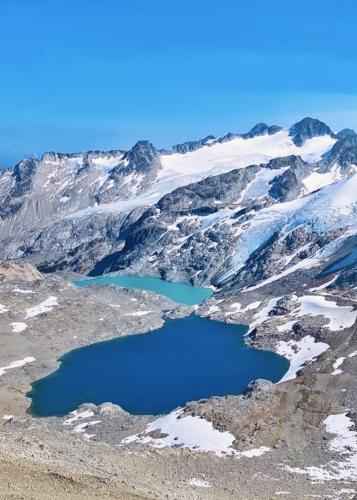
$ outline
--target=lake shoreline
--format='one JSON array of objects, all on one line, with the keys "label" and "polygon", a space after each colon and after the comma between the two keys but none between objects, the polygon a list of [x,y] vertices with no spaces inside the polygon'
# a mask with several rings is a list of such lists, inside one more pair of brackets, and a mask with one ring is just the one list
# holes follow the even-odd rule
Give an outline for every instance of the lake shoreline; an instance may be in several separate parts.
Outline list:
[{"label": "lake shoreline", "polygon": [[[63,484],[81,484],[91,498],[88,485],[98,491],[113,491],[113,498],[130,498],[131,494],[144,498],[162,497],[162,484],[166,494],[189,499],[198,489],[187,483],[193,478],[204,478],[210,485],[208,498],[234,498],[239,483],[239,492],[246,498],[273,498],[276,491],[287,489],[297,498],[303,494],[330,494],[332,488],[340,488],[339,480],[315,485],[305,474],[293,474],[286,470],[287,466],[296,468],[344,460],[341,455],[327,449],[332,435],[326,432],[323,422],[331,414],[340,413],[347,399],[353,396],[356,382],[350,354],[357,349],[353,328],[331,333],[320,318],[306,316],[297,319],[302,333],[315,335],[331,346],[325,353],[303,368],[296,378],[280,384],[258,383],[244,396],[215,397],[188,403],[177,420],[172,414],[162,423],[169,432],[168,424],[176,426],[187,421],[199,422],[220,438],[229,439],[227,457],[195,448],[196,443],[175,445],[174,433],[165,438],[155,426],[159,418],[152,416],[134,416],[113,404],[85,405],[63,418],[56,417],[36,418],[26,413],[30,401],[25,396],[33,380],[50,373],[58,367],[58,358],[73,349],[109,339],[151,330],[163,324],[165,317],[185,316],[194,310],[190,307],[180,307],[159,295],[112,287],[98,287],[79,289],[55,275],[45,276],[39,281],[14,281],[0,284],[0,303],[8,310],[0,315],[3,367],[8,367],[12,362],[32,357],[36,360],[8,370],[1,376],[0,393],[0,416],[8,418],[0,428],[0,456],[4,465],[0,474],[3,479],[8,466],[22,472],[27,468],[52,483],[53,478],[48,471],[63,477]],[[201,316],[208,315],[222,322],[238,322],[257,326],[248,340],[274,351],[278,342],[292,337],[291,331],[274,333],[282,322],[290,321],[289,317],[275,315],[271,297],[256,292],[237,295],[214,296],[194,312]],[[342,375],[332,376],[335,358],[345,356]],[[154,312],[144,316],[127,316],[127,314],[145,308]],[[27,328],[21,332],[12,331],[13,323],[26,322]],[[165,440],[172,439],[170,447],[156,448]],[[348,301],[335,297],[341,307]],[[257,324],[257,317],[265,320],[264,324]],[[346,487],[354,487],[351,482],[346,481]],[[288,302],[284,311],[290,311]]]},{"label": "lake shoreline", "polygon": [[[132,415],[158,415],[168,413],[178,407],[192,401],[211,397],[239,395],[243,393],[250,382],[258,378],[263,378],[277,382],[286,373],[289,363],[277,354],[249,347],[244,340],[247,329],[244,325],[230,325],[193,315],[174,320],[166,319],[163,326],[144,335],[138,334],[100,342],[68,352],[59,359],[60,367],[48,376],[32,383],[32,389],[26,396],[33,398],[29,410],[33,416],[63,416],[84,403],[115,403]],[[99,384],[93,372],[108,373],[109,379],[101,379]],[[96,390],[83,401],[76,394],[87,393],[90,387],[92,392],[95,384]],[[212,364],[216,374],[210,382]],[[62,403],[58,399],[57,394],[65,394]],[[86,359],[93,359],[94,366],[91,368]],[[78,388],[74,389],[78,379],[82,381]],[[134,400],[130,395],[132,390],[137,395]],[[170,394],[171,403],[164,403]],[[193,391],[192,386],[197,378],[197,385]],[[114,385],[110,395],[107,388]],[[73,403],[68,404],[67,399],[72,397]],[[229,359],[232,366],[228,373]],[[160,385],[160,380],[165,380],[164,385]],[[167,384],[170,388],[169,394],[166,390]],[[134,381],[141,379],[139,385]],[[125,393],[121,395],[125,384]],[[142,351],[146,356],[139,356]],[[105,388],[106,395],[101,395]]]}]

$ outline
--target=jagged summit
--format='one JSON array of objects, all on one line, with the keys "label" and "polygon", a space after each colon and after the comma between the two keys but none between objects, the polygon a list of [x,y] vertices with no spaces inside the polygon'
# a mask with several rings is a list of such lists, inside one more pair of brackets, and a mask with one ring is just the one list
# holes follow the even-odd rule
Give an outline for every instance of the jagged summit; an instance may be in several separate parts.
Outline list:
[{"label": "jagged summit", "polygon": [[331,164],[337,162],[344,167],[351,165],[357,165],[357,134],[352,135],[348,134],[346,137],[337,141],[327,156]]},{"label": "jagged summit", "polygon": [[282,127],[276,126],[277,125],[272,125],[270,126],[265,123],[262,122],[255,125],[248,133],[244,134],[242,134],[242,137],[247,138],[252,138],[257,136],[266,135],[264,134],[272,135],[282,130]]},{"label": "jagged summit", "polygon": [[177,144],[172,147],[172,151],[176,153],[181,153],[181,154],[189,152],[194,151],[203,146],[210,144],[210,143],[215,141],[215,136],[211,135],[209,135],[204,138],[200,140],[196,141],[188,141],[184,143],[180,144]]},{"label": "jagged summit", "polygon": [[[191,223],[197,226],[197,256],[187,251],[187,269],[184,278],[195,274],[194,267],[204,263],[202,257],[208,259],[206,263],[216,270],[216,244],[224,239],[226,246],[220,252],[222,265],[233,250],[244,224],[251,225],[252,218],[258,217],[263,207],[276,206],[268,215],[275,219],[282,203],[297,202],[335,182],[354,174],[357,161],[357,136],[350,131],[334,136],[328,126],[318,120],[305,118],[288,129],[259,122],[249,132],[242,134],[229,133],[216,139],[212,134],[198,141],[191,141],[175,146],[169,151],[160,151],[148,140],[140,140],[128,151],[92,151],[68,154],[48,152],[41,159],[27,158],[11,169],[0,171],[0,240],[2,244],[0,258],[14,258],[23,257],[33,259],[47,270],[62,268],[88,272],[102,257],[116,251],[128,237],[129,233],[136,234],[136,222],[148,208],[144,233],[148,231],[158,243],[158,251],[179,236],[176,226],[187,225],[187,230],[182,230],[181,241],[196,232],[189,228]],[[218,217],[228,216],[233,212],[228,225],[223,224],[216,235],[210,233],[212,241],[202,239],[202,230]],[[175,265],[169,260],[175,253],[169,253],[164,267],[183,266],[181,247],[177,247]],[[156,209],[166,213],[167,222],[163,215],[155,223]],[[195,244],[188,240],[184,244],[189,248]],[[163,211],[164,203],[163,199],[171,209]],[[182,222],[182,214],[189,219]]]},{"label": "jagged summit", "polygon": [[336,134],[336,137],[339,139],[346,139],[350,137],[353,137],[357,136],[356,132],[352,129],[346,128]]},{"label": "jagged summit", "polygon": [[[217,138],[213,135],[209,135],[202,139],[195,141],[189,141],[179,144],[173,145],[171,152],[184,154],[189,152],[193,152],[204,146],[212,146],[218,143],[223,143],[228,142],[236,138],[250,139],[261,136],[268,135],[273,135],[283,130],[283,127],[276,125],[268,125],[262,121],[254,126],[247,133],[237,133],[229,132],[222,136]],[[335,137],[338,139],[353,135],[354,131],[347,129],[341,131],[339,136],[334,134],[330,128],[324,123],[317,119],[307,117],[293,125],[289,130],[289,135],[296,146],[301,147],[304,143],[306,139],[323,136]],[[169,151],[165,151],[166,155],[170,153]]]},{"label": "jagged summit", "polygon": [[150,141],[146,140],[140,140],[128,151],[124,155],[122,161],[115,169],[121,169],[123,165],[130,170],[142,173],[145,173],[153,170],[157,170],[161,168],[159,153],[158,151]]},{"label": "jagged summit", "polygon": [[[28,161],[53,163],[64,161],[70,161],[72,168],[76,163],[78,167],[89,161],[95,164],[106,164],[112,168],[124,161],[134,164],[138,167],[147,165],[160,155],[169,155],[175,153],[184,154],[195,151],[205,146],[212,146],[232,141],[237,138],[250,139],[261,136],[267,135],[272,136],[285,129],[277,125],[269,125],[263,121],[253,126],[248,132],[242,133],[229,132],[221,136],[217,137],[211,134],[199,140],[192,140],[173,145],[171,149],[158,149],[148,140],[140,140],[129,150],[113,149],[107,151],[97,150],[92,150],[77,152],[66,153],[54,151],[48,151],[39,156],[31,156],[18,163],[18,165]],[[329,136],[340,140],[356,136],[356,131],[347,128],[342,130],[335,135],[327,124],[313,118],[307,117],[291,126],[288,132],[293,142],[297,146],[302,146],[306,139],[322,136]]]},{"label": "jagged summit", "polygon": [[334,138],[334,134],[330,128],[323,122],[319,120],[309,117],[307,117],[294,124],[289,130],[289,134],[292,138],[293,142],[298,146],[302,146],[305,140],[315,137],[323,136],[328,135]]}]

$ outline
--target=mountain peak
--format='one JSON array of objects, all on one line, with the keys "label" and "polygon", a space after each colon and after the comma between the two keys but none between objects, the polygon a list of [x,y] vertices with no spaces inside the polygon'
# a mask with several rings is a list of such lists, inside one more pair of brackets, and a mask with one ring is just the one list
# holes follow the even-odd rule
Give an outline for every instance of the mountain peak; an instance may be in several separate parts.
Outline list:
[{"label": "mountain peak", "polygon": [[204,138],[196,141],[188,141],[184,143],[174,145],[172,148],[172,152],[183,154],[189,152],[195,151],[201,147],[209,144],[215,140],[215,136],[211,135],[209,135]]},{"label": "mountain peak", "polygon": [[336,134],[336,136],[339,140],[344,139],[346,139],[352,137],[356,137],[357,135],[355,131],[351,129],[347,128],[345,128]]},{"label": "mountain peak", "polygon": [[[154,165],[158,166],[160,164],[159,155],[157,150],[150,141],[146,140],[140,140],[128,151],[125,154],[123,158],[124,164],[135,168],[135,170],[141,171],[145,171],[150,170]],[[121,163],[117,166],[121,167]]]},{"label": "mountain peak", "polygon": [[244,134],[243,135],[244,138],[252,138],[257,136],[266,135],[264,134],[272,135],[282,130],[282,128],[276,125],[272,125],[270,126],[263,122],[256,124],[248,133]]},{"label": "mountain peak", "polygon": [[293,125],[289,130],[289,134],[292,138],[293,142],[298,146],[302,146],[305,140],[315,137],[329,135],[333,137],[334,135],[331,129],[323,122],[317,119],[306,117]]}]

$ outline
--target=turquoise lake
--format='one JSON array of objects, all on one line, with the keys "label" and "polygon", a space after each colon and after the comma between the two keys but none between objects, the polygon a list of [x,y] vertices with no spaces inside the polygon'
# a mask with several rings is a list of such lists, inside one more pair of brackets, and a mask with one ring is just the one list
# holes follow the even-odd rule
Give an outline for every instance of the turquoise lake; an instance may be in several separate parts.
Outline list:
[{"label": "turquoise lake", "polygon": [[159,293],[179,303],[187,305],[195,305],[200,303],[212,296],[212,290],[208,288],[197,287],[182,283],[165,281],[159,278],[135,276],[129,275],[110,275],[106,276],[101,276],[93,278],[87,278],[76,280],[72,283],[80,287],[83,287],[96,284],[109,285],[114,285],[122,287],[139,289],[151,291]]},{"label": "turquoise lake", "polygon": [[226,324],[193,315],[182,319],[167,320],[162,328],[144,334],[129,336],[95,344],[72,351],[62,357],[60,368],[52,374],[34,383],[28,396],[32,398],[30,413],[39,416],[62,416],[75,409],[84,402],[99,404],[103,402],[114,402],[133,414],[157,414],[166,413],[187,402],[213,396],[235,395],[243,393],[250,381],[259,378],[265,378],[277,383],[289,368],[289,362],[284,358],[272,352],[258,350],[244,345],[244,335],[248,328],[244,326]]}]

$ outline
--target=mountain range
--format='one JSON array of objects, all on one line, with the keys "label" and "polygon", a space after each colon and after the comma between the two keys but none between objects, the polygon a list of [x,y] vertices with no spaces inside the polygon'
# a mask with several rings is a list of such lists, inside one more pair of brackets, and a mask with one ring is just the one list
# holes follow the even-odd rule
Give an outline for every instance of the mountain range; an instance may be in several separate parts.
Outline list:
[{"label": "mountain range", "polygon": [[260,123],[244,134],[229,133],[221,137],[208,136],[201,140],[177,144],[170,150],[158,150],[149,141],[139,141],[130,150],[94,151],[66,154],[50,152],[43,155],[41,159],[27,158],[13,167],[0,171],[0,259],[27,259],[43,272],[68,271],[96,275],[125,269],[131,271],[199,284],[211,285],[224,291],[279,286],[296,279],[300,287],[332,272],[339,287],[354,286],[357,269],[356,235],[357,183],[357,134],[348,128],[335,134],[324,122],[310,118],[305,118],[288,129]]}]

